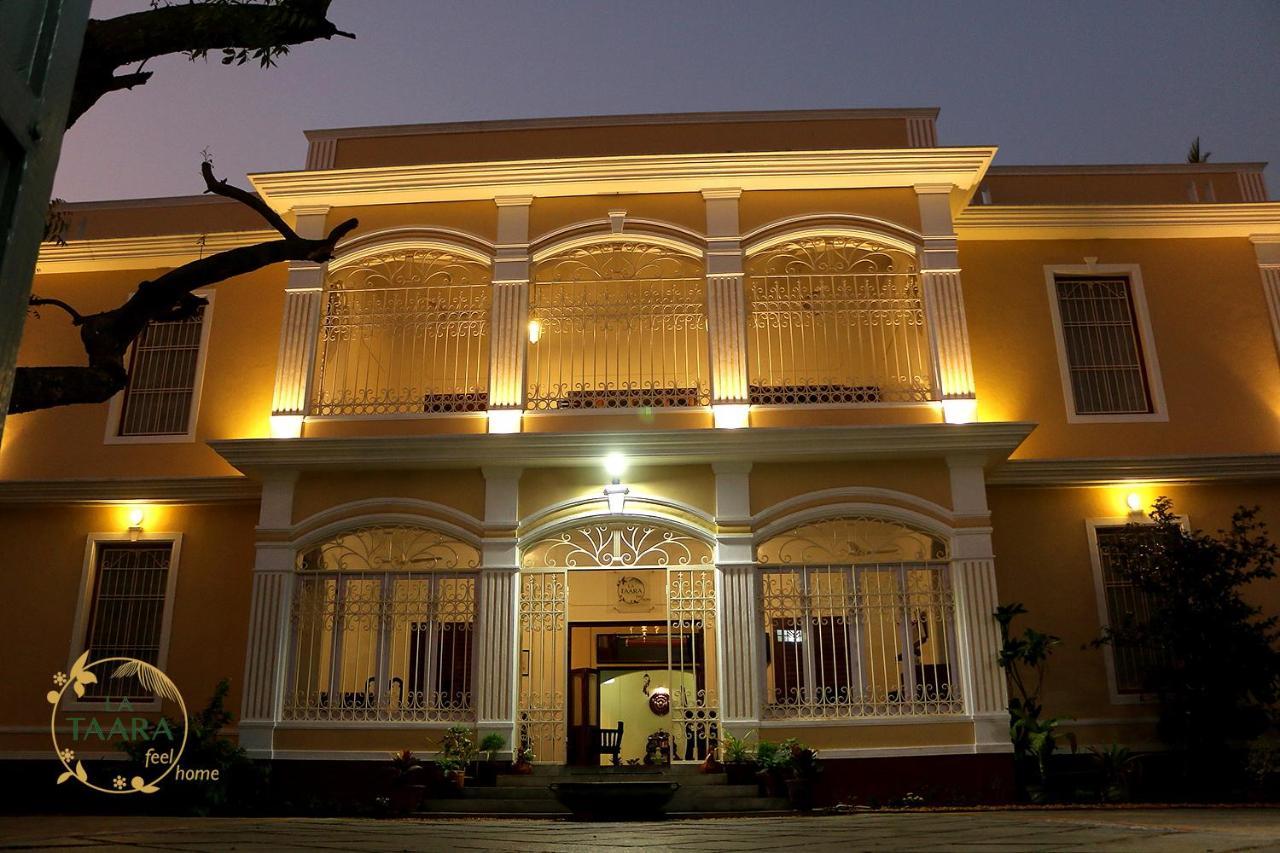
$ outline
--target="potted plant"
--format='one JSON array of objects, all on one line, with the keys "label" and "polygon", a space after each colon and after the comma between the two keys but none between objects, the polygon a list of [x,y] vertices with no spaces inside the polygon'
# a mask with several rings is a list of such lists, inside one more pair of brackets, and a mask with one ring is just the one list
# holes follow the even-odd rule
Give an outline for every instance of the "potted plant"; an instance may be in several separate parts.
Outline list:
[{"label": "potted plant", "polygon": [[756,756],[748,745],[746,738],[739,738],[726,732],[721,749],[723,762],[728,784],[733,785],[751,784],[755,782],[756,764]]},{"label": "potted plant", "polygon": [[417,808],[421,803],[425,792],[424,771],[419,761],[410,750],[406,749],[391,755],[391,787],[388,798],[388,809],[396,814],[405,814]]},{"label": "potted plant", "polygon": [[484,785],[495,785],[498,771],[498,765],[496,754],[507,745],[507,740],[499,733],[488,733],[480,742],[478,749],[479,755],[483,756],[483,760],[477,761],[476,773],[477,783]]},{"label": "potted plant", "polygon": [[762,795],[772,797],[786,797],[785,783],[791,760],[791,741],[785,741],[781,744],[760,740],[756,749],[757,778]]},{"label": "potted plant", "polygon": [[1132,779],[1138,767],[1141,756],[1133,753],[1126,747],[1117,744],[1113,744],[1104,750],[1093,747],[1089,749],[1099,777],[1099,799],[1113,803],[1130,800]]},{"label": "potted plant", "polygon": [[443,735],[436,764],[443,774],[447,783],[460,791],[465,785],[466,768],[476,753],[475,741],[471,730],[464,726],[451,726]]},{"label": "potted plant", "polygon": [[529,775],[533,773],[533,762],[535,757],[532,748],[525,747],[515,750],[512,765],[512,771],[519,775]]},{"label": "potted plant", "polygon": [[786,782],[787,793],[793,808],[802,811],[808,811],[813,808],[814,798],[814,784],[822,769],[816,750],[796,741],[791,741],[789,746],[790,762],[790,777]]},{"label": "potted plant", "polygon": [[665,730],[658,730],[647,738],[644,764],[650,766],[665,766],[671,764],[671,744],[670,733]]}]

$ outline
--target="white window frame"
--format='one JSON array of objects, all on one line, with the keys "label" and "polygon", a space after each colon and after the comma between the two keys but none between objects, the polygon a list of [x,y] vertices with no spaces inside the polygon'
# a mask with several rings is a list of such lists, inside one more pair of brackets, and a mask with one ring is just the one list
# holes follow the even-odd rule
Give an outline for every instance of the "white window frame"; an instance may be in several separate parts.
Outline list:
[{"label": "white window frame", "polygon": [[[92,611],[99,548],[103,544],[134,544],[142,542],[169,542],[171,550],[157,655],[156,666],[162,670],[166,667],[170,640],[182,538],[181,532],[139,532],[135,538],[130,533],[113,532],[88,533],[67,666],[68,670],[86,649],[88,624]],[[101,709],[100,703],[72,702],[65,707],[82,710]],[[134,709],[142,711],[159,711],[161,703],[157,701],[134,704]]]},{"label": "white window frame", "polygon": [[[1047,265],[1043,267],[1059,364],[1067,421],[1074,424],[1168,421],[1166,401],[1141,272],[1139,264],[1084,264],[1080,265]],[[1152,409],[1150,413],[1110,414],[1078,414],[1070,377],[1070,365],[1066,350],[1056,280],[1058,276],[1090,277],[1124,277],[1128,279],[1130,299],[1134,310],[1138,343],[1141,352]]]},{"label": "white window frame", "polygon": [[[1097,534],[1099,528],[1121,527],[1133,523],[1150,526],[1155,524],[1144,516],[1127,516],[1103,517],[1085,519],[1099,624],[1102,629],[1110,628],[1110,616],[1107,606],[1105,585]],[[1150,693],[1121,693],[1118,688],[1114,649],[1109,643],[1102,646],[1106,671],[1107,684],[1111,705],[1153,704],[1158,702],[1158,696]],[[1176,516],[1183,530],[1189,530],[1189,519],[1185,516]]]},{"label": "white window frame", "polygon": [[204,380],[209,338],[211,331],[215,293],[211,290],[194,291],[193,295],[206,299],[201,326],[201,331],[194,378],[191,405],[188,420],[188,430],[183,434],[160,435],[134,435],[124,436],[119,434],[126,390],[123,389],[110,398],[104,444],[155,444],[194,443]]}]

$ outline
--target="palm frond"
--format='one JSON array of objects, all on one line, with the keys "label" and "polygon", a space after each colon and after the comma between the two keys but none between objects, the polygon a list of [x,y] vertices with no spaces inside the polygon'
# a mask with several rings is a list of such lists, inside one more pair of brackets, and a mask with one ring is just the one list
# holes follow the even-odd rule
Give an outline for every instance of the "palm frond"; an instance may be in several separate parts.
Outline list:
[{"label": "palm frond", "polygon": [[1188,152],[1187,159],[1187,163],[1203,163],[1208,162],[1212,152],[1204,152],[1202,155],[1200,144],[1200,137],[1197,136],[1193,141]]},{"label": "palm frond", "polygon": [[112,675],[112,679],[119,678],[136,677],[143,688],[158,697],[166,698],[174,702],[181,702],[180,694],[176,686],[168,676],[156,666],[143,661],[131,660],[120,665]]}]

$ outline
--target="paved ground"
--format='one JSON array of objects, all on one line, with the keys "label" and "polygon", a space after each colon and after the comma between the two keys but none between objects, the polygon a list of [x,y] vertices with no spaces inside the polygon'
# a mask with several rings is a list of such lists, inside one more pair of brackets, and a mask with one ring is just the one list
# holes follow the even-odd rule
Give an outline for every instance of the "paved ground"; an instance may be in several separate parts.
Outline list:
[{"label": "paved ground", "polygon": [[0,818],[0,850],[94,850],[137,849],[179,851],[264,850],[445,851],[591,851],[600,850],[749,851],[765,850],[862,851],[996,850],[1001,851],[1203,851],[1280,850],[1280,810],[1226,810],[1029,811],[970,813],[862,813],[842,816],[745,818],[614,824],[492,819],[416,821],[384,821],[349,819],[210,819],[43,817]]}]

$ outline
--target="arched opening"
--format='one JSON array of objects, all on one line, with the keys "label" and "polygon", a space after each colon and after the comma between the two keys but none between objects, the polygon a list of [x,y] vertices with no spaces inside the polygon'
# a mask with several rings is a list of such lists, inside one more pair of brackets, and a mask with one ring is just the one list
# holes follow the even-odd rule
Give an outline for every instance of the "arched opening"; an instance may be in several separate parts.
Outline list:
[{"label": "arched opening", "polygon": [[852,234],[805,235],[773,241],[749,255],[745,265],[748,308],[748,372],[750,401],[757,405],[900,403],[935,400],[932,358],[916,255],[899,241]]},{"label": "arched opening", "polygon": [[474,546],[427,527],[410,524],[379,524],[354,527],[300,549],[296,557],[291,617],[289,680],[283,703],[284,720],[359,721],[448,721],[473,719],[472,680],[478,551]]},{"label": "arched opening", "polygon": [[767,669],[763,715],[770,719],[831,719],[939,715],[961,713],[954,599],[949,582],[948,544],[941,536],[890,518],[861,515],[833,518],[801,524],[757,545]]},{"label": "arched opening", "polygon": [[490,267],[469,252],[431,245],[397,245],[380,252],[364,251],[331,269],[327,276],[316,360],[315,388],[311,410],[313,415],[358,415],[477,412],[487,409],[489,372]]},{"label": "arched opening", "polygon": [[633,408],[638,407],[673,408],[705,406],[710,404],[710,388],[705,281],[702,259],[649,239],[618,239],[572,247],[535,261],[530,296],[530,341],[528,349],[527,406],[532,411]]},{"label": "arched opening", "polygon": [[[539,762],[593,765],[651,760],[702,761],[719,741],[715,591],[715,572],[711,544],[698,536],[651,521],[600,520],[561,529],[535,541],[523,550],[521,565],[519,705],[517,731],[521,748],[531,749]],[[617,751],[608,750],[612,731],[620,734]]]}]

